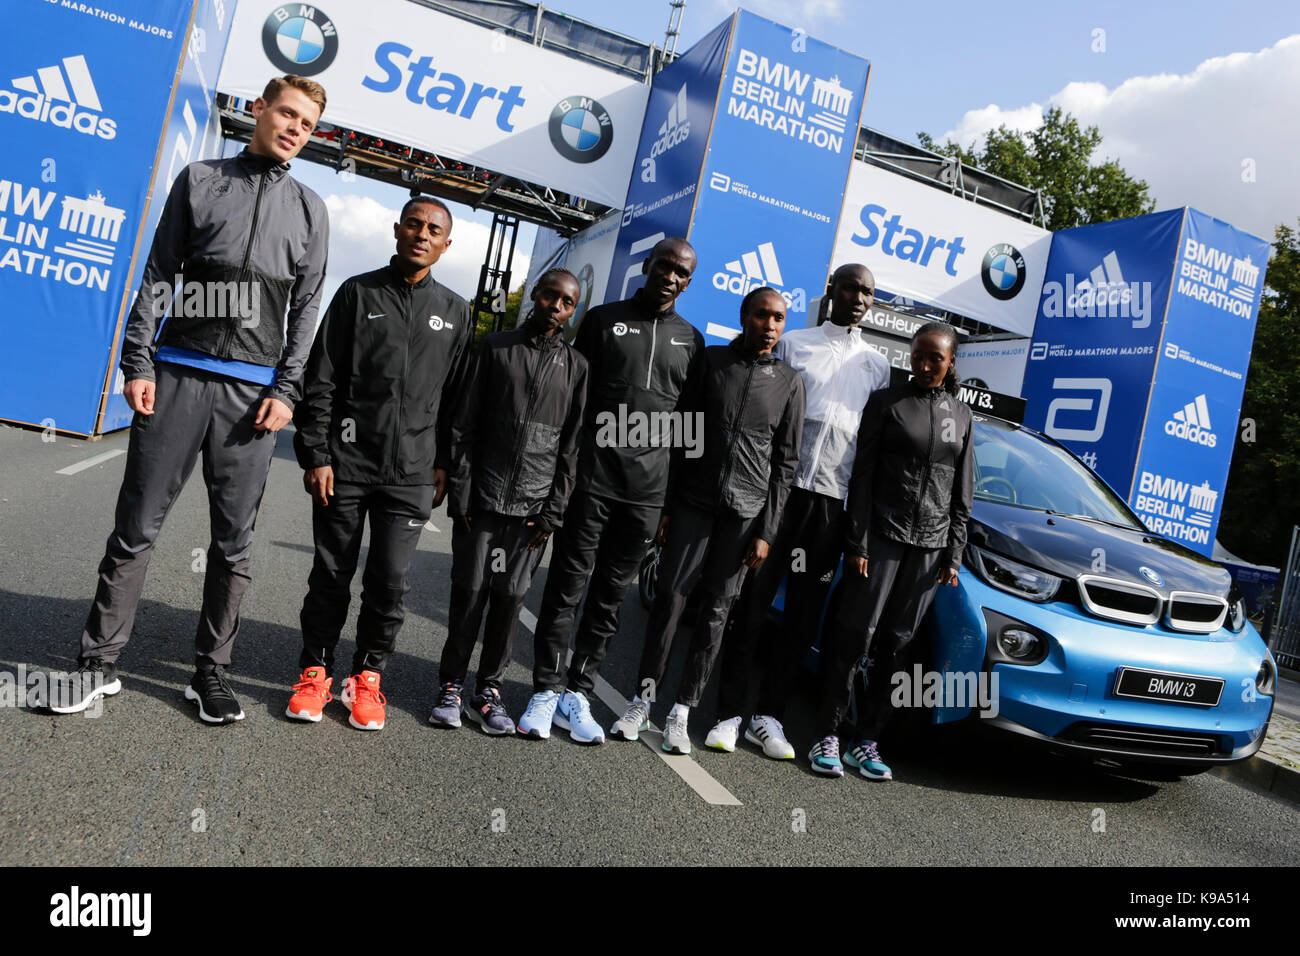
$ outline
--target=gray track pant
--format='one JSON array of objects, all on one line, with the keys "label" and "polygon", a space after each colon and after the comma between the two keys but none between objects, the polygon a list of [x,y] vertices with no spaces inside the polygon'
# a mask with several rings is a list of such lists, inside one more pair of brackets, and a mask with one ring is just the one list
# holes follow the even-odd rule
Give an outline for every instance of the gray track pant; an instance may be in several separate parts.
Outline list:
[{"label": "gray track pant", "polygon": [[99,568],[98,588],[81,639],[80,657],[115,661],[129,640],[153,545],[171,506],[202,453],[204,480],[208,490],[211,536],[207,554],[202,607],[196,632],[196,663],[229,664],[238,627],[240,602],[249,582],[252,533],[277,436],[252,428],[265,387],[184,366],[161,362],[156,365],[155,414],[136,414],[132,424],[125,472],[116,507],[115,525]]}]

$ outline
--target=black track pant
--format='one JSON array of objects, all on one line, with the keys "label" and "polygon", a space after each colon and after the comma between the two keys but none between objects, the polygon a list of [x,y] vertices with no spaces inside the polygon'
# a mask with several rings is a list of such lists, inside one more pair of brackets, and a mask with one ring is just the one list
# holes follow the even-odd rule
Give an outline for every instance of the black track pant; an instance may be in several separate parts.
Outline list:
[{"label": "black track pant", "polygon": [[480,693],[486,688],[500,689],[504,670],[509,662],[518,618],[545,547],[530,550],[527,546],[535,531],[528,518],[504,516],[489,511],[472,514],[470,531],[464,530],[459,519],[455,522],[452,541],[453,562],[448,624],[449,634],[440,662],[439,684],[464,683],[486,608],[486,622],[476,688]]},{"label": "black track pant", "polygon": [[[842,551],[845,515],[844,504],[840,499],[792,487],[776,537],[762,566],[749,573],[727,626],[721,659],[718,715],[722,719],[750,715],[750,703],[757,692],[757,705],[753,713],[783,719],[793,679],[819,630],[823,610]],[[781,624],[772,623],[768,613],[784,576],[787,582]]]},{"label": "black track pant", "polygon": [[859,721],[851,730],[852,739],[877,740],[892,716],[891,679],[934,597],[945,549],[917,548],[879,536],[872,541],[868,578],[846,572],[843,576],[837,618],[827,630],[828,647],[821,666],[822,696],[816,727],[819,736],[835,736],[852,696],[854,672],[862,656],[872,653],[866,676],[866,700],[858,700]]},{"label": "black track pant", "polygon": [[96,594],[81,637],[80,658],[115,661],[129,640],[153,547],[167,515],[201,454],[202,472],[208,493],[212,537],[207,550],[202,605],[195,637],[196,663],[229,664],[240,621],[240,603],[251,580],[252,534],[277,436],[252,427],[265,387],[173,363],[157,363],[154,414],[134,414],[124,475],[117,502],[114,527],[100,565]]},{"label": "black track pant", "polygon": [[329,672],[351,598],[350,585],[357,567],[366,517],[370,523],[370,544],[363,579],[361,605],[357,625],[357,641],[350,674],[355,675],[366,669],[381,672],[394,648],[404,616],[403,598],[408,588],[406,575],[423,527],[431,513],[434,490],[432,485],[401,486],[349,484],[335,481],[334,493],[326,507],[313,498],[313,526],[315,557],[300,617],[304,645],[298,666],[304,668],[319,664]]},{"label": "black track pant", "polygon": [[[637,573],[657,527],[661,506],[632,504],[579,491],[574,494],[559,532],[548,573],[535,638],[534,691],[569,689],[590,695],[609,642],[618,629],[620,606]],[[566,675],[562,669],[564,653],[569,646],[573,623],[585,588],[588,592],[574,643],[574,654]]]},{"label": "black track pant", "polygon": [[724,626],[747,569],[742,560],[753,537],[757,517],[744,518],[707,512],[681,504],[671,509],[666,542],[660,559],[655,600],[648,619],[636,694],[651,700],[663,698],[660,689],[688,599],[698,586],[700,607],[693,628],[687,664],[675,701],[690,707],[698,706],[722,642]]}]

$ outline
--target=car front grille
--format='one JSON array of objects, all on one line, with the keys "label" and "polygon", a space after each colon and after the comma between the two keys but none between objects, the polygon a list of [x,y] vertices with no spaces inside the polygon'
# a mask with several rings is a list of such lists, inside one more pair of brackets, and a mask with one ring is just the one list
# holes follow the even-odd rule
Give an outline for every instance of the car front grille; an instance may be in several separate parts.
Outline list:
[{"label": "car front grille", "polygon": [[1163,601],[1161,595],[1152,588],[1144,585],[1096,575],[1085,574],[1078,576],[1077,583],[1080,596],[1085,608],[1096,616],[1131,624],[1148,625],[1160,620]]},{"label": "car front grille", "polygon": [[1221,627],[1229,609],[1226,599],[1214,595],[1194,592],[1175,591],[1170,594],[1166,616],[1166,623],[1171,629],[1202,633],[1212,633]]},{"label": "car front grille", "polygon": [[1058,735],[1058,739],[1116,751],[1157,756],[1217,756],[1226,752],[1220,737],[1216,735],[1183,731],[1161,730],[1094,723],[1075,723]]}]

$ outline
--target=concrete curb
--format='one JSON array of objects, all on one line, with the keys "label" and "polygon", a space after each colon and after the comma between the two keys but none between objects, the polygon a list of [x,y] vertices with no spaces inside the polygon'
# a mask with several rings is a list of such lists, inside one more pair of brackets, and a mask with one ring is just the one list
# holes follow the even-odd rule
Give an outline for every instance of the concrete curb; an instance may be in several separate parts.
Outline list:
[{"label": "concrete curb", "polygon": [[1263,747],[1255,756],[1235,764],[1216,768],[1211,772],[1223,778],[1284,799],[1296,805],[1300,805],[1300,768],[1294,761],[1294,739],[1297,723],[1283,716],[1275,714]]}]

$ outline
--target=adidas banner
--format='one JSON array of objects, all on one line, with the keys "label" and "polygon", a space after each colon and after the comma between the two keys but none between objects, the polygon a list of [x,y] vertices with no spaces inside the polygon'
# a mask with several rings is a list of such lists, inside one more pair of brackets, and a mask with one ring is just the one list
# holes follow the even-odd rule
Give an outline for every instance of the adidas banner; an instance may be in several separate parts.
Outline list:
[{"label": "adidas banner", "polygon": [[833,265],[860,261],[872,269],[879,289],[921,301],[1024,336],[1031,334],[1053,234],[1002,213],[878,167],[854,161],[835,244]]},{"label": "adidas banner", "polygon": [[787,329],[807,326],[809,304],[824,288],[868,83],[869,61],[766,19],[740,10],[735,16],[726,68],[719,93],[707,157],[689,236],[699,260],[689,299],[689,312],[710,341],[726,340],[738,333],[740,301],[753,288],[770,285],[787,300]]},{"label": "adidas banner", "polygon": [[611,206],[622,206],[647,95],[645,83],[405,0],[329,0],[317,5],[241,0],[217,89],[250,100],[259,96],[269,77],[289,72],[307,76],[323,84],[329,97],[325,120],[459,161],[471,163]]},{"label": "adidas banner", "polygon": [[0,418],[73,433],[91,434],[110,375],[112,344],[128,291],[128,276],[140,231],[145,200],[167,105],[194,4],[163,0],[98,0],[97,5],[44,2],[8,3],[0,11],[0,134],[6,145],[0,161],[0,279],[4,292],[3,328],[6,347],[0,354]]},{"label": "adidas banner", "polygon": [[1269,249],[1268,243],[1193,209],[1187,209],[1176,252],[1168,308],[1157,353],[1154,381],[1129,501],[1150,529],[1210,556],[1233,450],[1240,434],[1238,421]]}]

